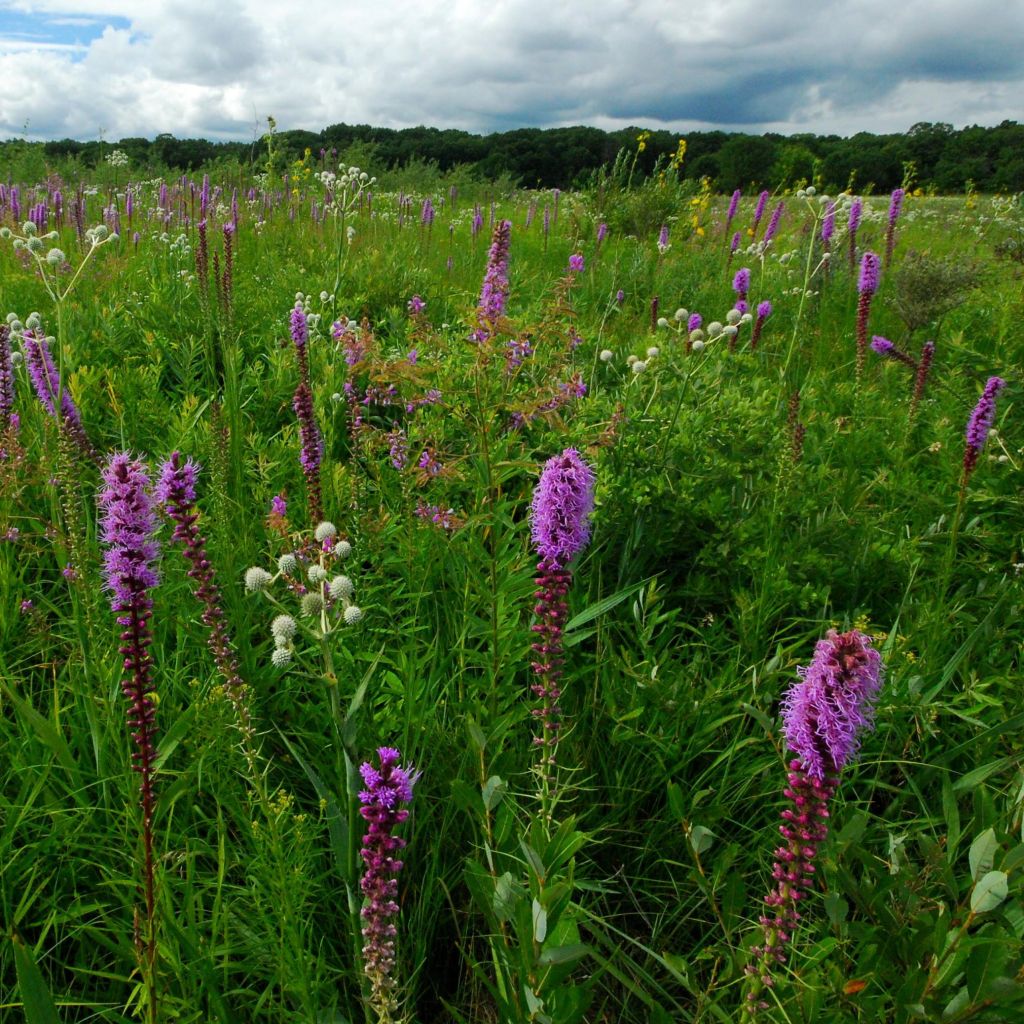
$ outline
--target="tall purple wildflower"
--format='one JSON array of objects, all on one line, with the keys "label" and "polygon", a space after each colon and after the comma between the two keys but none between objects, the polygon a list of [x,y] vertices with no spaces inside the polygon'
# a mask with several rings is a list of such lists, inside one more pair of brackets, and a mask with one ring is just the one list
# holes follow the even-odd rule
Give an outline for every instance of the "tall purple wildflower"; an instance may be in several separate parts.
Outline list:
[{"label": "tall purple wildflower", "polygon": [[836,203],[832,201],[827,205],[821,228],[821,240],[827,252],[829,250],[835,230],[836,210]]},{"label": "tall purple wildflower", "polygon": [[9,326],[5,324],[0,324],[0,434],[6,433],[12,425],[14,398],[14,379]]},{"label": "tall purple wildflower", "polygon": [[910,420],[912,424],[922,400],[933,360],[935,351],[935,343],[927,340],[923,345],[920,358],[918,362],[910,411]]},{"label": "tall purple wildflower", "polygon": [[874,252],[866,251],[862,257],[858,285],[859,296],[856,323],[856,387],[859,392],[865,364],[868,345],[868,322],[872,299],[879,285],[879,258]]},{"label": "tall purple wildflower", "polygon": [[772,313],[772,303],[768,300],[764,300],[757,305],[756,310],[756,316],[752,332],[750,346],[752,350],[756,350],[763,328],[764,323]]},{"label": "tall purple wildflower", "polygon": [[562,635],[567,616],[566,596],[572,577],[569,564],[588,542],[590,535],[589,518],[594,506],[594,472],[575,449],[569,448],[546,462],[533,497],[530,519],[533,544],[540,558],[537,568],[534,612],[538,621],[531,627],[536,636],[532,649],[534,660],[531,667],[537,678],[531,689],[540,704],[530,712],[540,722],[540,732],[533,741],[539,752],[538,768],[541,798],[541,813],[546,822],[550,821],[550,797],[555,784],[556,754],[561,724],[560,698],[563,657]]},{"label": "tall purple wildflower", "polygon": [[144,952],[143,966],[149,995],[151,1020],[156,1021],[157,986],[155,978],[157,951],[154,864],[153,821],[155,798],[153,778],[156,753],[156,732],[152,659],[149,652],[152,641],[151,621],[153,604],[148,592],[158,583],[156,565],[160,549],[154,538],[157,522],[145,466],[125,452],[112,454],[102,473],[104,487],[98,497],[101,538],[105,545],[104,564],[105,587],[112,593],[111,602],[121,628],[119,651],[123,658],[122,690],[130,705],[128,720],[135,748],[132,753],[133,769],[140,774],[140,800],[142,812],[143,867],[147,933],[139,943]]},{"label": "tall purple wildflower", "polygon": [[978,402],[969,417],[965,432],[966,442],[963,463],[964,480],[968,479],[975,468],[979,457],[995,419],[997,394],[1006,386],[1006,381],[997,375],[989,378]]},{"label": "tall purple wildflower", "polygon": [[885,260],[884,265],[887,269],[890,266],[894,250],[896,225],[900,215],[905,195],[905,189],[897,188],[891,193],[886,238]]},{"label": "tall purple wildflower", "polygon": [[892,341],[881,336],[872,336],[870,347],[874,352],[882,357],[901,362],[916,370],[918,365],[911,356],[897,347]]},{"label": "tall purple wildflower", "polygon": [[669,229],[667,223],[663,223],[660,229],[657,243],[657,247],[660,253],[664,254],[669,247]]},{"label": "tall purple wildflower", "polygon": [[370,1003],[381,1021],[392,1020],[397,1009],[396,982],[394,976],[396,927],[393,920],[399,912],[397,877],[404,863],[395,856],[406,845],[404,840],[394,834],[395,827],[407,821],[417,775],[399,765],[400,755],[394,748],[382,747],[377,750],[379,769],[366,761],[359,768],[366,789],[359,793],[361,815],[368,823],[360,853],[365,868],[360,884],[364,899],[361,915],[364,922],[363,970],[370,983]]},{"label": "tall purple wildflower", "polygon": [[195,596],[202,606],[201,618],[208,631],[208,644],[219,672],[224,680],[226,693],[234,708],[250,768],[254,769],[253,733],[247,699],[247,690],[241,675],[237,656],[229,637],[219,588],[207,554],[206,541],[198,526],[195,486],[199,468],[191,459],[184,460],[176,450],[161,467],[155,496],[175,524],[172,539],[185,547],[183,553],[190,565],[187,575],[195,582]]},{"label": "tall purple wildflower", "polygon": [[732,286],[738,300],[745,301],[748,295],[750,286],[751,274],[749,268],[744,268],[739,269],[734,276]]},{"label": "tall purple wildflower", "polygon": [[764,242],[766,245],[773,240],[778,230],[784,210],[784,203],[781,199],[774,208],[764,235]]},{"label": "tall purple wildflower", "polygon": [[770,194],[766,189],[759,194],[757,203],[755,207],[754,218],[752,226],[749,230],[749,234],[752,238],[756,238],[757,232],[765,211]]},{"label": "tall purple wildflower", "polygon": [[848,240],[848,258],[851,276],[856,266],[857,234],[860,225],[863,203],[859,197],[853,200],[850,207],[847,226]]},{"label": "tall purple wildflower", "polygon": [[740,189],[736,189],[731,197],[727,212],[724,234],[728,235],[731,225],[737,214],[742,193]]},{"label": "tall purple wildflower", "polygon": [[310,517],[317,522],[323,518],[320,470],[324,452],[324,442],[316,422],[310,378],[308,356],[308,320],[298,301],[290,314],[290,334],[297,356],[299,371],[299,382],[293,396],[292,406],[299,424],[301,446],[300,463],[306,483]]},{"label": "tall purple wildflower", "polygon": [[504,314],[509,290],[508,268],[511,228],[511,220],[500,220],[494,229],[488,260],[477,309],[477,318],[479,326],[472,334],[472,338],[482,344],[493,337],[497,323]]},{"label": "tall purple wildflower", "polygon": [[764,931],[764,943],[753,948],[755,961],[745,969],[750,981],[745,1008],[752,1014],[768,1006],[761,993],[774,984],[773,968],[786,962],[786,948],[802,916],[798,908],[813,884],[816,855],[828,832],[829,806],[843,768],[857,756],[860,733],[873,725],[873,709],[882,681],[882,660],[868,637],[855,630],[840,634],[832,630],[818,643],[810,666],[798,669],[799,678],[782,701],[785,743],[797,756],[789,762],[785,795],[790,804],[781,814],[783,822],[779,829],[783,841],[776,850],[772,876],[777,885],[764,901],[770,911],[759,918]]},{"label": "tall purple wildflower", "polygon": [[98,464],[100,457],[85,432],[79,411],[67,389],[63,386],[47,340],[40,330],[26,329],[22,335],[25,361],[35,391],[40,402],[52,417],[57,418],[57,405],[59,401],[63,427],[81,453],[89,460]]},{"label": "tall purple wildflower", "polygon": [[829,773],[839,773],[855,756],[859,747],[859,733],[872,725],[873,706],[881,685],[882,668],[880,655],[871,645],[870,638],[855,630],[840,634],[832,630],[816,645],[814,658],[809,666],[798,669],[799,681],[790,688],[782,703],[784,730],[787,745],[800,759],[803,771],[815,779],[824,780]]}]

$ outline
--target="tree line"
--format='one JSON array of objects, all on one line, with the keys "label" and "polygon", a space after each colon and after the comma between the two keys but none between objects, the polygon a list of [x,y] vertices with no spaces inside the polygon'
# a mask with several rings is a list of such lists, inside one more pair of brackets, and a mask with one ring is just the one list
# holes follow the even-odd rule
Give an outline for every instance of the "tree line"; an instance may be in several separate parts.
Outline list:
[{"label": "tree line", "polygon": [[[886,191],[907,183],[948,193],[963,192],[968,182],[979,192],[1024,192],[1024,125],[1005,120],[996,127],[971,126],[958,129],[947,123],[919,123],[903,134],[814,135],[742,134],[713,131],[686,133],[686,157],[679,174],[690,179],[710,178],[718,190],[790,187],[802,182],[815,182],[834,189]],[[309,151],[311,161],[327,167],[352,162],[374,173],[426,164],[444,173],[460,168],[486,181],[506,175],[524,187],[561,188],[590,186],[622,154],[628,156],[634,182],[664,169],[677,149],[680,134],[631,128],[608,132],[593,127],[527,128],[482,135],[459,130],[422,127],[395,129],[341,123],[316,132],[302,130],[276,131],[271,142],[282,170]],[[155,138],[124,138],[117,142],[64,140],[41,143],[47,161],[70,159],[87,168],[98,166],[115,147],[129,156],[133,172],[193,171],[227,163],[257,171],[267,168],[267,139],[244,142],[179,139],[163,133]]]}]

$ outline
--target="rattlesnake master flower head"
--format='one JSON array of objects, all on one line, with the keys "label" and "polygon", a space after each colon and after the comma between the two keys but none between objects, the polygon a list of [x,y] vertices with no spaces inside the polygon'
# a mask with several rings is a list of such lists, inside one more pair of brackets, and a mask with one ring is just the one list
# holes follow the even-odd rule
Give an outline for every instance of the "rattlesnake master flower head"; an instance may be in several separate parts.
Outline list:
[{"label": "rattlesnake master flower head", "polygon": [[820,780],[840,771],[854,758],[859,748],[861,730],[872,727],[874,706],[882,681],[882,659],[867,637],[855,629],[841,634],[831,629],[825,639],[818,642],[811,665],[798,669],[799,678],[781,702],[787,747],[797,755],[808,777]]},{"label": "rattlesnake master flower head", "polygon": [[145,592],[158,583],[156,564],[160,547],[153,538],[157,525],[156,511],[149,487],[150,481],[143,462],[133,459],[127,451],[112,455],[102,474],[104,488],[97,499],[101,515],[101,537],[107,548],[104,556],[105,587],[112,592],[112,604],[116,612],[133,606]]},{"label": "rattlesnake master flower head", "polygon": [[532,541],[542,559],[558,567],[566,566],[588,542],[590,534],[589,518],[594,506],[594,473],[575,448],[570,448],[546,462],[535,491],[531,508]]}]

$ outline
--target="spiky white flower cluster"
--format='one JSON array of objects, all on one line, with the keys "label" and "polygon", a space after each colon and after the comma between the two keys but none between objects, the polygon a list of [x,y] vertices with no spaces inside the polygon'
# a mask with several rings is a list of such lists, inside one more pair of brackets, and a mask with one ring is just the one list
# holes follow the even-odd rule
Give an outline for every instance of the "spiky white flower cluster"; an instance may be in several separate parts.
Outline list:
[{"label": "spiky white flower cluster", "polygon": [[[327,520],[317,525],[311,538],[293,552],[287,552],[278,557],[274,574],[260,567],[252,567],[245,572],[245,587],[248,592],[262,592],[280,612],[271,622],[270,629],[275,645],[270,659],[275,667],[285,667],[291,663],[299,636],[304,634],[318,641],[344,626],[353,626],[363,619],[363,611],[353,602],[355,587],[350,577],[339,572],[340,563],[351,555],[352,547],[348,540],[338,539],[338,528]],[[294,614],[270,591],[276,582],[283,582],[298,606]]]}]

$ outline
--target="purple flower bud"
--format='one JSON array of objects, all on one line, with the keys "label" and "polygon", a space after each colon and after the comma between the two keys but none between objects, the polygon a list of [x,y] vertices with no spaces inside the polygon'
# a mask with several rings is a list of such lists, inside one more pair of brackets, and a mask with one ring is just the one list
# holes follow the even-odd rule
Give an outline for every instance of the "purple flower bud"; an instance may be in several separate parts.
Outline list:
[{"label": "purple flower bud", "polygon": [[732,195],[728,209],[726,223],[730,224],[737,214],[740,200],[742,194],[740,189],[736,189]]},{"label": "purple flower bud", "polygon": [[902,188],[896,188],[891,195],[888,216],[889,224],[894,225],[900,215],[906,191]]},{"label": "purple flower bud", "polygon": [[894,344],[889,340],[881,336],[875,335],[872,339],[870,346],[876,353],[884,357],[890,357],[895,349]]},{"label": "purple flower bud", "polygon": [[290,316],[290,329],[291,337],[297,349],[303,350],[308,342],[308,325],[306,316],[301,306],[297,305],[292,310]]},{"label": "purple flower bud", "polygon": [[732,286],[734,290],[741,299],[745,297],[749,291],[751,275],[749,268],[740,268],[735,274]]},{"label": "purple flower bud", "polygon": [[998,394],[1006,385],[1006,381],[998,376],[994,376],[988,379],[980,399],[969,417],[966,429],[966,442],[968,451],[973,452],[975,461],[985,444],[988,434],[994,422],[996,407],[995,400]]},{"label": "purple flower bud", "polygon": [[758,319],[763,320],[770,316],[773,310],[772,303],[768,300],[764,300],[758,304],[756,311]]},{"label": "purple flower bud", "polygon": [[862,211],[862,201],[859,197],[854,199],[849,210],[848,225],[848,232],[852,234],[856,233],[860,223]]},{"label": "purple flower bud", "polygon": [[571,272],[578,273],[583,271],[585,267],[585,263],[583,255],[580,253],[575,253],[569,257],[569,269]]}]

